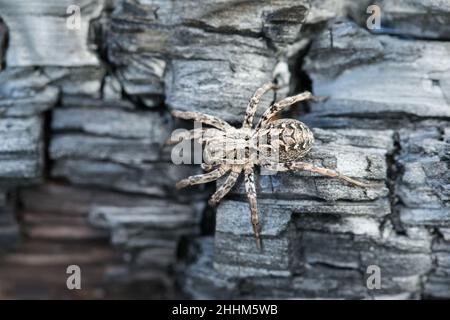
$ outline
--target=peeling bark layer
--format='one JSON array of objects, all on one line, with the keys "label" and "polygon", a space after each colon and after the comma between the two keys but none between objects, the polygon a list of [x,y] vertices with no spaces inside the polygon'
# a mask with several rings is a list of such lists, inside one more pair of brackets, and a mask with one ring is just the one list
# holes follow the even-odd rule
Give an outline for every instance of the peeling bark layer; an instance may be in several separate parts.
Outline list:
[{"label": "peeling bark layer", "polygon": [[[450,209],[449,205],[450,121],[450,81],[449,6],[442,1],[379,1],[382,29],[371,31],[366,28],[368,1],[322,0],[230,1],[216,0],[207,2],[150,0],[86,1],[0,1],[0,252],[0,297],[15,298],[20,291],[30,298],[136,297],[155,298],[187,297],[199,298],[450,298]],[[238,184],[217,209],[214,235],[207,229],[214,224],[205,200],[212,189],[201,187],[181,192],[174,191],[175,181],[200,171],[198,166],[177,166],[170,162],[170,150],[163,144],[174,128],[187,124],[173,121],[169,112],[174,109],[204,112],[238,125],[243,119],[246,105],[254,90],[269,81],[276,81],[283,89],[262,99],[259,115],[274,100],[308,89],[328,100],[294,108],[284,116],[298,117],[313,129],[317,142],[305,161],[336,170],[357,179],[386,185],[380,189],[364,189],[301,171],[258,176],[258,196],[264,252],[257,252],[243,186]],[[86,272],[86,297],[68,293],[60,277],[68,264],[80,264]],[[75,4],[81,8],[81,29],[67,28],[67,6]],[[381,269],[381,290],[367,288],[368,267],[376,265]],[[28,275],[31,269],[44,275],[37,284]],[[28,291],[35,283],[40,290]]]}]

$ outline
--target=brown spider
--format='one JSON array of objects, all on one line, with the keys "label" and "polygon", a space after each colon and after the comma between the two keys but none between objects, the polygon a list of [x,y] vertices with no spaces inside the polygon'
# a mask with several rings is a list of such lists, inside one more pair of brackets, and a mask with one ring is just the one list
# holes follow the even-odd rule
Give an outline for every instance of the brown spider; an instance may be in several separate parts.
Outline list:
[{"label": "brown spider", "polygon": [[[192,185],[210,182],[218,179],[229,172],[227,179],[212,196],[209,201],[210,205],[217,205],[221,200],[234,186],[241,172],[244,171],[245,177],[245,187],[251,210],[251,219],[258,249],[261,249],[260,231],[258,218],[254,169],[255,164],[273,171],[304,170],[343,180],[360,187],[379,187],[380,185],[362,183],[333,170],[318,167],[308,163],[294,161],[305,156],[310,150],[314,141],[313,134],[305,124],[295,119],[286,119],[270,120],[277,114],[297,102],[310,99],[320,100],[307,91],[297,95],[286,98],[271,105],[263,114],[257,125],[253,129],[253,118],[262,95],[272,89],[276,91],[277,87],[274,83],[267,83],[257,90],[249,101],[242,127],[238,129],[216,117],[195,112],[172,111],[173,116],[185,119],[191,119],[213,127],[209,128],[194,129],[173,135],[168,142],[175,143],[181,140],[200,140],[204,145],[204,162],[201,167],[209,172],[199,175],[191,176],[178,182],[175,186],[179,189]],[[277,156],[276,161],[273,156]]]}]

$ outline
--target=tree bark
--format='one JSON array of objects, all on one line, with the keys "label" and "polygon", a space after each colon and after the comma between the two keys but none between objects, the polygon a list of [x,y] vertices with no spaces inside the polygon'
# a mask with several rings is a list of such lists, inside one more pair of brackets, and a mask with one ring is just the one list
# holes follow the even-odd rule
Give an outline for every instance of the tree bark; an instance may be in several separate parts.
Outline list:
[{"label": "tree bark", "polygon": [[[0,282],[7,278],[9,283],[0,289],[0,297],[10,297],[30,279],[22,275],[35,267],[50,274],[75,260],[89,271],[89,297],[116,296],[218,298],[450,298],[450,170],[450,79],[449,38],[450,7],[443,2],[421,1],[379,1],[381,12],[381,30],[369,30],[366,25],[368,1],[333,0],[195,1],[138,0],[56,1],[24,1],[17,3],[0,1],[0,247],[10,247],[18,238],[19,223],[12,218],[16,212],[26,237],[22,244],[0,258]],[[264,251],[257,251],[243,185],[238,184],[217,209],[214,236],[206,226],[211,225],[207,197],[213,189],[200,187],[181,192],[174,191],[175,182],[200,170],[198,166],[173,165],[165,142],[174,128],[187,125],[169,117],[172,109],[204,112],[238,125],[242,122],[248,100],[257,88],[269,81],[276,81],[283,89],[262,99],[258,116],[275,100],[307,90],[329,99],[296,107],[283,116],[298,118],[312,128],[317,142],[305,161],[366,181],[385,184],[381,189],[366,189],[301,171],[258,176],[258,198]],[[41,280],[36,297],[49,297],[49,288],[66,285],[51,275]],[[80,30],[67,29],[68,5],[81,7]],[[367,284],[371,265],[381,270],[381,289],[372,289]],[[89,256],[96,266],[80,258],[79,252],[89,246]],[[56,290],[52,296],[67,297],[70,293]]]}]

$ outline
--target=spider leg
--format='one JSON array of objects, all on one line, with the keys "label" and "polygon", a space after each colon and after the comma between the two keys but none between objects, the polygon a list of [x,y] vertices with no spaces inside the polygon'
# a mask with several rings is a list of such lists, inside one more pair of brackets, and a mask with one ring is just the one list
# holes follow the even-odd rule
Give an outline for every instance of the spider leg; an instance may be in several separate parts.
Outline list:
[{"label": "spider leg", "polygon": [[260,235],[259,221],[257,209],[257,198],[255,182],[253,167],[247,167],[245,170],[245,188],[247,195],[251,211],[251,219],[256,240],[256,243],[258,250],[262,250]]},{"label": "spider leg", "polygon": [[214,168],[214,165],[210,164],[202,163],[201,166],[202,169],[207,172],[210,171]]},{"label": "spider leg", "polygon": [[202,129],[198,128],[197,129],[193,129],[188,131],[182,131],[178,133],[173,134],[165,143],[167,145],[175,144],[181,141],[186,139],[191,140],[191,139],[196,140],[202,138],[203,135],[206,131],[206,129],[200,128]]},{"label": "spider leg", "polygon": [[196,112],[174,110],[173,112],[172,110],[172,115],[179,118],[187,120],[191,120],[198,121],[222,130],[232,129],[233,127],[231,125],[224,121],[216,117]]},{"label": "spider leg", "polygon": [[289,162],[285,163],[272,164],[264,165],[267,169],[275,171],[303,170],[312,172],[317,173],[324,176],[335,178],[345,181],[357,186],[368,188],[379,188],[383,187],[383,184],[367,184],[351,178],[340,173],[336,171],[329,169],[315,166],[311,164],[303,162]]},{"label": "spider leg", "polygon": [[210,206],[215,206],[225,197],[235,184],[242,170],[241,166],[237,166],[232,168],[232,170],[223,185],[220,186],[217,190],[211,197],[209,201]]},{"label": "spider leg", "polygon": [[270,82],[263,85],[263,86],[256,90],[254,94],[250,100],[247,107],[246,112],[245,118],[243,124],[242,123],[243,128],[251,128],[253,123],[253,119],[257,109],[259,103],[262,96],[267,92],[272,89],[275,90],[278,88],[274,83]]},{"label": "spider leg", "polygon": [[207,183],[216,180],[222,176],[231,169],[227,166],[220,166],[220,167],[210,172],[203,174],[192,176],[189,177],[180,181],[176,184],[176,188],[179,189],[192,185]]},{"label": "spider leg", "polygon": [[291,97],[288,97],[275,103],[265,111],[258,123],[256,128],[264,127],[268,123],[271,118],[281,111],[294,104],[298,102],[311,99],[314,100],[322,100],[321,98],[315,97],[308,91],[302,93]]}]

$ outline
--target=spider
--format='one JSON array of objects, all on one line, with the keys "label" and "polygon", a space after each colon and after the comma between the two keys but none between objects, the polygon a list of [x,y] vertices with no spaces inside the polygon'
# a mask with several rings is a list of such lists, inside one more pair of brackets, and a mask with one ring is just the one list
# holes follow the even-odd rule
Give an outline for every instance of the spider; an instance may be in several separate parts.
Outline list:
[{"label": "spider", "polygon": [[211,127],[205,128],[198,128],[172,135],[167,143],[172,144],[180,141],[199,140],[204,146],[204,162],[201,167],[208,173],[191,176],[178,182],[175,188],[180,189],[192,185],[208,183],[228,174],[225,181],[210,198],[209,202],[210,206],[216,206],[233,187],[243,171],[245,176],[244,182],[251,212],[251,220],[256,241],[257,249],[262,250],[258,215],[254,168],[258,166],[274,171],[304,170],[343,180],[360,187],[380,187],[381,185],[363,183],[330,169],[315,166],[309,163],[295,161],[305,156],[310,151],[315,139],[311,131],[304,123],[295,119],[280,119],[272,120],[277,114],[298,102],[308,100],[317,101],[323,99],[314,96],[308,91],[279,101],[271,105],[263,114],[257,124],[253,126],[256,110],[262,96],[268,91],[279,89],[274,83],[266,83],[254,93],[248,104],[245,117],[241,128],[235,128],[225,121],[210,115],[195,112],[173,111],[172,115],[181,119],[197,121]]}]

